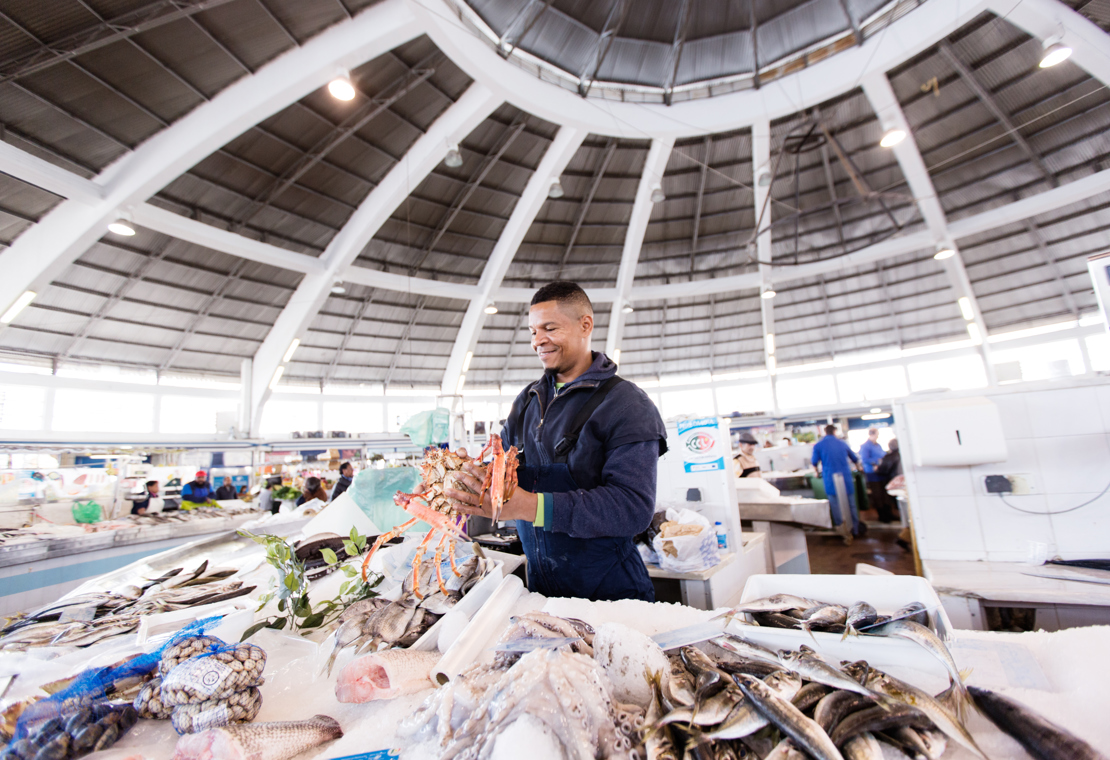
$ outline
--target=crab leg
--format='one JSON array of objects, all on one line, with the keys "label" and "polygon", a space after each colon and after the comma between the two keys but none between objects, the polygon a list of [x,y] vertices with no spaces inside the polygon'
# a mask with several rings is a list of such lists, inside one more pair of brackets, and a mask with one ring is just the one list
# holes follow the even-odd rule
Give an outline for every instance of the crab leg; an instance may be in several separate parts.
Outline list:
[{"label": "crab leg", "polygon": [[448,532],[457,537],[469,541],[469,538],[453,519],[413,499],[401,505],[406,512],[427,523],[436,529]]},{"label": "crab leg", "polygon": [[456,565],[455,550],[455,537],[451,535],[448,546],[448,555],[452,571],[456,577],[461,577],[461,572]]},{"label": "crab leg", "polygon": [[423,599],[424,597],[419,587],[419,570],[426,547],[432,537],[437,531],[434,525],[418,546],[412,563],[413,579],[413,595],[418,599]]},{"label": "crab leg", "polygon": [[[434,558],[436,578],[440,590],[445,596],[448,592],[443,579],[441,565],[443,547],[450,534],[444,532],[441,537],[436,547]],[[454,543],[452,539],[451,543],[452,549]],[[454,565],[452,556],[452,565]]]},{"label": "crab leg", "polygon": [[361,575],[364,582],[368,582],[367,573],[368,565],[373,554],[387,541],[401,534],[416,523],[419,518],[415,518],[395,527],[390,531],[381,535],[374,544],[362,563]]}]

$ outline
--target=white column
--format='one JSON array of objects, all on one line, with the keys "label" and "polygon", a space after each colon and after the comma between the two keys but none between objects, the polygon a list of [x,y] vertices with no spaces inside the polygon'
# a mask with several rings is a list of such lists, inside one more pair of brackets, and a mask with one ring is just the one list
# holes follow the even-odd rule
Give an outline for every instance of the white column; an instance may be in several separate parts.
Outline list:
[{"label": "white column", "polygon": [[764,291],[773,289],[772,272],[772,244],[771,227],[773,203],[770,199],[771,185],[761,186],[759,176],[766,172],[770,177],[770,144],[771,136],[769,120],[761,120],[752,125],[752,155],[754,198],[754,222],[758,224],[755,250],[760,280],[759,291],[765,366],[768,372],[772,392],[773,412],[778,414],[777,387],[777,363],[773,336],[775,331],[774,320],[773,299],[761,298]]},{"label": "white column", "polygon": [[251,359],[242,359],[241,368],[240,392],[238,414],[238,438],[250,438],[252,434],[252,407],[251,400],[253,363]]},{"label": "white column", "polygon": [[352,69],[423,33],[404,0],[384,0],[346,21],[341,22],[233,84],[105,169],[94,181],[103,197],[65,201],[22,234],[0,257],[0,312],[25,291],[38,289],[55,278],[105,233],[107,224],[130,207],[141,203],[210,154],[254,125],[324,85],[342,69]]},{"label": "white column", "polygon": [[605,354],[611,358],[620,347],[623,329],[624,305],[630,299],[636,267],[653,206],[651,196],[654,188],[661,186],[663,176],[674,142],[673,136],[653,140],[642,172],[624,242],[618,273],[615,298],[612,304],[606,339]]},{"label": "white column", "polygon": [[456,103],[445,111],[361,203],[344,227],[332,240],[321,257],[324,264],[323,272],[306,274],[254,356],[251,402],[252,431],[257,429],[263,406],[269,395],[271,381],[292,341],[301,335],[326,301],[331,288],[416,185],[420,183],[445,156],[449,146],[462,140],[503,102],[481,84],[472,84]]},{"label": "white column", "polygon": [[883,132],[892,129],[902,129],[908,136],[892,149],[927,227],[936,245],[952,248],[956,255],[941,262],[948,274],[956,299],[967,297],[973,316],[972,322],[977,326],[981,341],[980,348],[989,383],[995,386],[996,378],[987,341],[987,330],[960,252],[949,230],[946,217],[911,130],[885,73],[877,72],[863,78],[863,89],[879,119]]},{"label": "white column", "polygon": [[571,127],[562,127],[529,180],[486,264],[479,281],[477,295],[472,298],[465,314],[450,355],[441,385],[442,394],[455,394],[467,353],[473,350],[486,316],[484,310],[501,284],[510,263],[535,217],[546,200],[551,181],[562,173],[586,136],[585,131]]}]

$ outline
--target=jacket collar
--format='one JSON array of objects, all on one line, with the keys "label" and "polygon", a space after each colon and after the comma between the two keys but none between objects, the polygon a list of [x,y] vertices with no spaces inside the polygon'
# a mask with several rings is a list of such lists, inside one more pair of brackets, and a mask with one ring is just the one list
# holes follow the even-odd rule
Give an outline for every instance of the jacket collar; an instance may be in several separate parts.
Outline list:
[{"label": "jacket collar", "polygon": [[[595,386],[614,376],[617,372],[617,365],[608,358],[603,352],[591,352],[593,359],[591,366],[581,375],[566,385],[564,389],[584,384]],[[547,370],[544,375],[540,384],[546,400],[551,398],[555,390],[555,371]]]}]

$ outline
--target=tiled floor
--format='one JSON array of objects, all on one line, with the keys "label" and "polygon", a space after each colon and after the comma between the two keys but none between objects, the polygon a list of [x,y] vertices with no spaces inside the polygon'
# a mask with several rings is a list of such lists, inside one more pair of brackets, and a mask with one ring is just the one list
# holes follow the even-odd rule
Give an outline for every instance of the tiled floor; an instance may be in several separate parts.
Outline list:
[{"label": "tiled floor", "polygon": [[881,527],[875,522],[865,536],[856,539],[850,547],[845,546],[839,535],[823,531],[806,534],[811,574],[854,574],[858,562],[876,566],[896,574],[914,575],[914,564],[911,552],[903,549],[895,543],[900,528],[895,524],[889,527]]}]

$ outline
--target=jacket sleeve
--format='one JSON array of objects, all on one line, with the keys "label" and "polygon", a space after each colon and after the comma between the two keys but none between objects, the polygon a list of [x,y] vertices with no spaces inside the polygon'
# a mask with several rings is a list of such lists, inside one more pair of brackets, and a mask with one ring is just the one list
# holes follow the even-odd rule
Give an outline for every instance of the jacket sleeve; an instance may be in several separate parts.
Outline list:
[{"label": "jacket sleeve", "polygon": [[193,489],[191,483],[187,483],[181,487],[180,496],[182,500],[188,501],[196,503],[193,498]]},{"label": "jacket sleeve", "polygon": [[633,536],[648,529],[655,511],[655,490],[659,445],[657,439],[622,445],[607,451],[602,474],[602,486],[588,490],[580,489],[566,493],[545,494],[545,529],[565,533],[577,538]]}]

